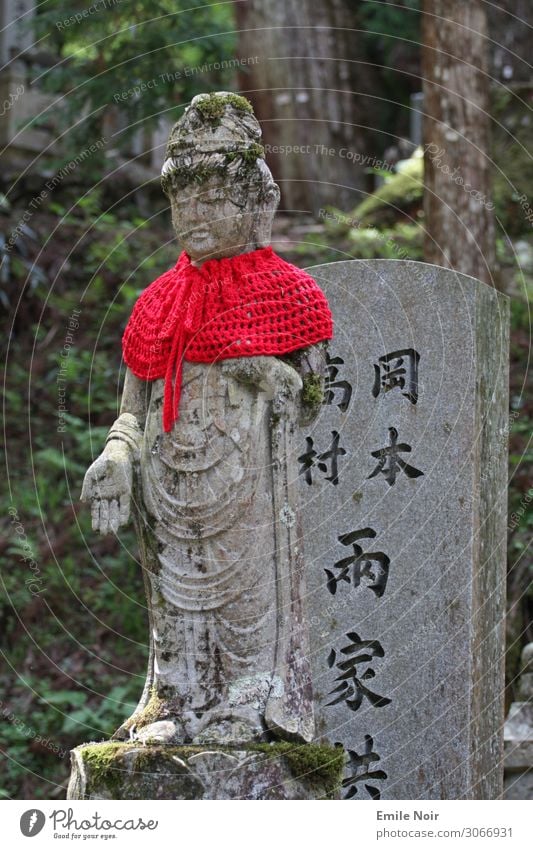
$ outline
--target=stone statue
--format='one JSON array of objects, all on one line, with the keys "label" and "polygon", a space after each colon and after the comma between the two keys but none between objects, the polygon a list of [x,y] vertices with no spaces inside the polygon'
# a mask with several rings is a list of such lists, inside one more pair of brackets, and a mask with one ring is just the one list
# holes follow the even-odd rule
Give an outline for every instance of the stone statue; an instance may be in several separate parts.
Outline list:
[{"label": "stone statue", "polygon": [[[323,341],[331,337],[331,317],[324,297],[310,277],[277,257],[269,246],[272,221],[280,193],[263,158],[259,126],[246,99],[225,92],[196,97],[171,132],[161,182],[170,200],[175,233],[184,251],[176,267],[151,285],[139,299],[124,337],[124,357],[128,366],[120,414],[110,430],[105,448],[86,473],[81,498],[91,504],[94,531],[114,534],[133,514],[146,586],[151,646],[146,686],[135,712],[116,733],[113,739],[174,744],[239,744],[276,739],[310,742],[314,733],[305,606],[305,577],[298,502],[297,422],[314,418],[322,400]],[[289,329],[303,315],[302,332]]]}]

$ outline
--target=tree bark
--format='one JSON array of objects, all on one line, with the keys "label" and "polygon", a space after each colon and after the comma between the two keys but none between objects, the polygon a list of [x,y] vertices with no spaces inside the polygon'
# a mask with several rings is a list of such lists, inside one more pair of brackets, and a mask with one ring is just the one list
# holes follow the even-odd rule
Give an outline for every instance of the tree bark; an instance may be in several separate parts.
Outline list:
[{"label": "tree bark", "polygon": [[[270,166],[281,187],[283,208],[293,211],[311,211],[316,214],[323,205],[330,204],[349,210],[357,205],[371,186],[366,171],[377,154],[369,140],[369,112],[376,107],[369,96],[376,88],[376,73],[370,63],[365,64],[361,32],[357,31],[357,12],[350,0],[333,0],[318,4],[312,0],[248,0],[236,3],[240,39],[239,56],[252,59],[240,77],[241,90],[253,103],[255,111],[262,125]],[[272,146],[284,146],[285,152],[271,151]],[[299,152],[286,153],[286,148],[299,147]]]},{"label": "tree bark", "polygon": [[422,30],[423,47],[422,70],[424,81],[424,151],[425,183],[424,206],[426,231],[425,260],[477,277],[492,285],[495,262],[493,208],[491,197],[491,163],[489,155],[489,134],[490,130],[487,22],[484,4],[478,0],[424,0]]}]

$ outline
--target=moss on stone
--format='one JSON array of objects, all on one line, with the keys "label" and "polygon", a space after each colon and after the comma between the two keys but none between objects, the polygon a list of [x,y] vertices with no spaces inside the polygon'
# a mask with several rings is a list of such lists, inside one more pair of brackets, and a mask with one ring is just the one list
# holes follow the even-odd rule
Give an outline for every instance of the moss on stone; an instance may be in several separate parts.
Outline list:
[{"label": "moss on stone", "polygon": [[264,158],[264,150],[262,146],[254,143],[250,147],[224,153],[224,160],[215,164],[205,163],[195,163],[193,158],[192,164],[175,167],[161,179],[162,188],[168,193],[174,187],[179,189],[191,184],[203,185],[213,176],[225,174],[230,163],[240,158],[242,161],[239,167],[239,172],[235,177],[237,182],[249,179],[253,172],[257,159]]},{"label": "moss on stone", "polygon": [[302,401],[306,406],[317,407],[323,402],[323,396],[322,379],[320,375],[310,373],[303,376]]},{"label": "moss on stone", "polygon": [[99,786],[104,785],[115,798],[120,798],[120,789],[123,772],[120,762],[126,744],[118,742],[88,744],[79,748],[80,755],[88,774],[88,781],[85,793],[89,796],[98,791]]},{"label": "moss on stone", "polygon": [[[141,747],[139,743],[108,742],[104,743],[90,743],[79,747],[79,752],[88,774],[86,796],[99,795],[103,785],[114,798],[122,798],[121,791],[128,765],[122,756],[137,749],[132,771],[152,773],[155,756],[160,755],[171,759],[176,758],[185,761],[193,755],[205,752],[207,747],[195,745],[169,746],[148,743]],[[330,799],[337,798],[341,784],[344,761],[344,752],[342,748],[316,744],[301,744],[286,742],[252,743],[230,746],[217,746],[210,748],[223,752],[242,751],[262,753],[271,758],[285,760],[294,778],[307,783],[317,794],[317,798]]]},{"label": "moss on stone", "polygon": [[230,105],[238,110],[253,114],[253,109],[251,104],[245,97],[230,93],[227,94],[213,93],[205,96],[195,104],[195,107],[207,120],[217,122],[223,116],[226,106]]},{"label": "moss on stone", "polygon": [[136,727],[140,728],[157,721],[162,718],[162,711],[164,707],[164,704],[157,694],[155,688],[152,689],[149,701],[140,713],[134,717],[134,722]]},{"label": "moss on stone", "polygon": [[253,142],[246,148],[241,148],[231,151],[225,152],[225,158],[228,163],[233,161],[238,158],[241,158],[246,165],[255,165],[257,158],[264,158],[265,154],[264,148],[261,144]]},{"label": "moss on stone", "polygon": [[286,742],[278,742],[270,744],[251,744],[246,746],[246,750],[264,752],[274,758],[285,757],[294,778],[306,781],[327,799],[337,798],[340,789],[345,759],[343,748],[316,744],[298,744]]}]

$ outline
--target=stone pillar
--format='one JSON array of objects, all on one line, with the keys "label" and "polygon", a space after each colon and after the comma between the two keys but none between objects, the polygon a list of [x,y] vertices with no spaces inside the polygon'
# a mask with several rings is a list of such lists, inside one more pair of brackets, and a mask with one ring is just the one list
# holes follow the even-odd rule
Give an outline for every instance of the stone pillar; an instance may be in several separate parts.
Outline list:
[{"label": "stone pillar", "polygon": [[508,299],[471,277],[423,263],[375,260],[331,263],[310,270],[329,300],[335,320],[335,337],[329,348],[324,406],[315,424],[302,431],[299,461],[304,523],[315,713],[320,742],[341,743],[348,754],[342,792],[345,799],[493,799],[502,794],[507,452]]}]

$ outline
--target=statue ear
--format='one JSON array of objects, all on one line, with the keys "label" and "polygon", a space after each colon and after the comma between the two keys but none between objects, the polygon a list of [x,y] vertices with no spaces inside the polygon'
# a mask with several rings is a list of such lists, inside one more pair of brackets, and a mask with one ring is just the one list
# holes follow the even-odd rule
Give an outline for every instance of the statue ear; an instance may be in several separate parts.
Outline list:
[{"label": "statue ear", "polygon": [[271,237],[272,221],[280,200],[280,191],[277,183],[271,182],[263,196],[259,209],[255,218],[254,235],[253,241],[260,247],[266,247],[270,245],[271,241]]},{"label": "statue ear", "polygon": [[280,191],[279,187],[276,183],[272,182],[269,186],[267,190],[265,199],[264,203],[269,206],[273,205],[273,211],[275,212],[279,204],[280,198]]}]

